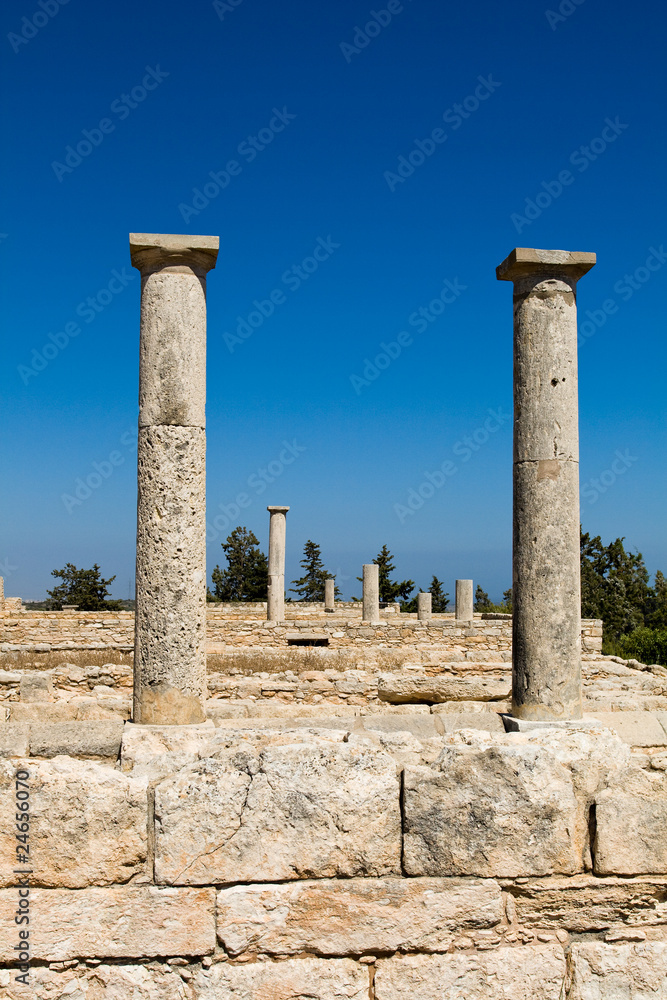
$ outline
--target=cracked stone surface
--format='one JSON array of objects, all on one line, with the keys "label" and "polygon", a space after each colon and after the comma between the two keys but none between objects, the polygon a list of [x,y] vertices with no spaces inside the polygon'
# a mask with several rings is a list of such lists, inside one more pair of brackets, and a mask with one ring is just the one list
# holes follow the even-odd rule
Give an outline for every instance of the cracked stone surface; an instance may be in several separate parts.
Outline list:
[{"label": "cracked stone surface", "polygon": [[260,751],[253,748],[225,748],[214,758],[205,759],[160,782],[155,789],[155,877],[160,884],[188,885],[248,881],[270,881],[296,878],[399,874],[400,868],[401,825],[396,761],[381,750],[367,745],[331,744],[272,746]]}]

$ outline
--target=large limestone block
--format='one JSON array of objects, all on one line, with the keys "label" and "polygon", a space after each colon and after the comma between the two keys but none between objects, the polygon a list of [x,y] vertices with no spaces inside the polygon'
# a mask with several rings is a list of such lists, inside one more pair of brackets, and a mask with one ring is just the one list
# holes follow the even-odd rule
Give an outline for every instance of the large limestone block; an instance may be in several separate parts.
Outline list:
[{"label": "large limestone block", "polygon": [[[30,835],[31,856],[35,859],[31,884],[56,888],[79,888],[125,882],[145,872],[147,844],[147,793],[145,780],[128,777],[108,766],[62,756],[48,761],[23,760],[22,766],[29,771]],[[16,857],[14,792],[16,765],[0,761],[0,855],[6,859]],[[0,886],[16,885],[17,874],[12,874],[10,864],[0,868]]]},{"label": "large limestone block", "polygon": [[596,796],[596,833],[594,855],[594,869],[597,874],[635,875],[649,873],[663,873],[667,871],[667,776],[663,773],[634,769],[620,775],[617,781]]},{"label": "large limestone block", "polygon": [[626,743],[632,746],[645,747],[663,746],[667,744],[667,733],[663,728],[657,714],[645,711],[620,711],[616,712],[597,712],[587,713],[587,716],[595,718],[598,722],[613,731]]},{"label": "large limestone block", "polygon": [[27,757],[29,750],[29,729],[28,725],[20,723],[6,723],[0,725],[0,757],[7,758],[16,758]]},{"label": "large limestone block", "polygon": [[[171,888],[162,889],[149,886],[115,886],[77,890],[37,889],[31,890],[32,958],[38,960],[59,962],[77,958],[137,958],[158,956],[203,955],[212,952],[215,946],[215,889]],[[0,923],[7,927],[12,926],[16,905],[16,889],[0,890]],[[15,957],[13,935],[5,935],[0,940],[0,961],[10,963]]]},{"label": "large limestone block", "polygon": [[406,767],[404,774],[404,868],[408,875],[460,876],[465,875],[513,877],[577,872],[583,868],[583,830],[578,837],[578,810],[571,774],[546,748],[519,743],[513,746],[501,743],[483,746],[447,745],[432,767]]},{"label": "large limestone block", "polygon": [[601,931],[619,924],[633,926],[667,924],[667,877],[623,879],[594,877],[590,875],[580,875],[573,878],[558,878],[540,879],[514,884],[510,890],[514,899],[517,922],[522,925],[546,928],[562,928],[575,933],[583,933]]},{"label": "large limestone block", "polygon": [[300,958],[277,962],[261,962],[237,965],[226,963],[216,963],[209,969],[202,969],[193,980],[194,996],[197,1000],[368,1000],[370,993],[370,975],[368,966],[359,964],[346,958],[334,959]]},{"label": "large limestone block", "polygon": [[573,982],[567,996],[569,1000],[663,1000],[667,995],[667,942],[644,942],[639,944],[611,945],[591,941],[573,944],[571,954]]},{"label": "large limestone block", "polygon": [[413,955],[382,960],[378,964],[375,980],[375,1000],[561,1000],[565,973],[565,959],[560,946],[545,945],[534,947],[501,948],[474,954],[455,953],[446,955]]},{"label": "large limestone block", "polygon": [[321,743],[275,746],[263,749],[231,747],[220,751],[215,759],[205,759],[158,783],[155,793],[155,872],[158,883],[194,885],[246,881],[272,881],[298,878],[397,874],[400,869],[401,828],[398,781],[395,762],[383,751],[367,746]]},{"label": "large limestone block", "polygon": [[123,727],[123,721],[96,721],[87,721],[52,723],[30,723],[30,750],[33,757],[52,757],[63,755],[82,757],[108,757],[116,759],[120,750]]},{"label": "large limestone block", "polygon": [[120,964],[101,964],[90,968],[80,967],[60,971],[44,966],[35,965],[31,967],[28,986],[15,982],[16,969],[0,969],[0,996],[5,1000],[84,1000],[192,1000],[192,993],[186,989],[183,979],[169,966],[155,969],[142,965]]},{"label": "large limestone block", "polygon": [[492,880],[366,878],[356,879],[304,881],[286,884],[237,886],[219,891],[217,905],[219,938],[228,953],[235,955],[246,952],[286,955],[307,951],[322,955],[364,954],[368,952],[415,951],[446,951],[455,934],[470,928],[487,928],[500,923],[503,913],[500,886]]},{"label": "large limestone block", "polygon": [[462,701],[479,701],[486,702],[508,698],[511,693],[511,681],[509,677],[504,680],[488,680],[484,678],[461,679],[442,676],[426,677],[398,676],[389,674],[378,677],[378,695],[381,700],[393,703],[426,702],[436,703]]},{"label": "large limestone block", "polygon": [[205,469],[205,431],[198,426],[140,427],[138,455],[137,601],[135,643],[135,719],[144,723],[188,724],[205,721],[203,702],[206,692]]}]

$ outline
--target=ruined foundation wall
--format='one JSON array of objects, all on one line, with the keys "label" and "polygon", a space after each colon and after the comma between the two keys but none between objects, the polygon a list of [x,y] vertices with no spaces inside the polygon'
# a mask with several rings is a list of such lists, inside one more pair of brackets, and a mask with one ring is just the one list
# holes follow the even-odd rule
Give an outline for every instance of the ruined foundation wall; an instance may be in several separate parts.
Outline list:
[{"label": "ruined foundation wall", "polygon": [[240,730],[204,727],[118,727],[114,737],[103,722],[87,724],[70,756],[59,755],[51,737],[35,728],[0,766],[0,846],[3,859],[14,857],[14,793],[17,772],[24,776],[31,808],[30,955],[29,986],[16,982],[18,875],[3,864],[0,896],[0,995],[9,1000],[122,997],[144,1000],[264,1000],[268,997],[312,997],[321,1000],[433,1000],[456,995],[471,1000],[590,1000],[597,997],[664,998],[667,987],[667,784],[660,760],[649,766],[607,730],[502,735],[469,730],[420,740],[408,732],[372,733],[341,723],[340,730]]},{"label": "ruined foundation wall", "polygon": [[[241,647],[283,648],[290,642],[328,639],[328,646],[333,649],[361,648],[404,649],[411,647],[455,652],[476,651],[510,652],[511,648],[512,619],[488,620],[476,615],[472,624],[455,620],[453,614],[435,615],[428,621],[418,621],[416,615],[401,614],[389,609],[381,612],[381,621],[373,625],[362,623],[358,607],[331,614],[325,613],[322,605],[288,607],[286,623],[265,622],[264,605],[250,605],[242,618],[238,609],[245,606],[232,605],[222,609],[210,606],[207,610],[207,652],[214,653]],[[10,607],[0,611],[0,651],[27,650],[108,649],[129,650],[133,648],[134,612],[18,611]],[[582,652],[593,653],[601,651],[602,623],[597,620],[582,620]]]}]

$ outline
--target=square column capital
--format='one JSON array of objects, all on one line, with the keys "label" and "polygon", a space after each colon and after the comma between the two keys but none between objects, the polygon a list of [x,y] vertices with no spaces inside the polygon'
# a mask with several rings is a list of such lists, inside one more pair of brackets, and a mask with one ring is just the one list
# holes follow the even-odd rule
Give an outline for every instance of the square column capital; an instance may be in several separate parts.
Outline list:
[{"label": "square column capital", "polygon": [[530,248],[515,248],[496,269],[497,280],[513,280],[531,275],[556,278],[564,278],[576,281],[596,264],[596,253],[577,251],[549,250]]},{"label": "square column capital", "polygon": [[130,245],[131,265],[146,274],[167,268],[174,271],[186,268],[201,274],[215,267],[219,246],[219,237],[184,234],[153,234],[131,233],[129,237]]}]

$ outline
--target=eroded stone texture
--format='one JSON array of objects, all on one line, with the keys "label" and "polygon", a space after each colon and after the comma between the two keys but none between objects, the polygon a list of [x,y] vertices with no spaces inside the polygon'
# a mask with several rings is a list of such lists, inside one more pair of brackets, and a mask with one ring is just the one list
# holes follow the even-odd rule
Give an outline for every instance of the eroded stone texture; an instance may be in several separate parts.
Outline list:
[{"label": "eroded stone texture", "polygon": [[542,879],[512,885],[509,889],[514,899],[517,920],[521,925],[560,928],[579,933],[600,931],[619,924],[634,926],[667,924],[667,877],[629,879],[595,878],[589,875],[580,875],[573,878],[560,878]]},{"label": "eroded stone texture", "polygon": [[565,960],[561,947],[552,945],[533,947],[501,948],[474,954],[459,954],[397,957],[379,961],[375,979],[375,1000],[466,1000],[561,1000],[565,973]]},{"label": "eroded stone texture", "polygon": [[237,965],[226,963],[214,964],[209,970],[203,969],[193,979],[194,997],[198,1000],[279,1000],[368,1000],[370,979],[368,967],[347,959],[328,959],[302,958],[276,962],[261,962]]},{"label": "eroded stone texture", "polygon": [[516,717],[547,720],[582,718],[581,673],[579,549],[578,398],[576,292],[577,280],[595,264],[594,254],[518,248],[497,268],[497,278],[514,282],[514,493],[513,516],[513,711]]},{"label": "eroded stone texture", "polygon": [[205,432],[201,427],[140,427],[138,456],[137,593],[134,706],[134,721],[149,724],[185,724],[203,722],[205,717],[203,705],[206,689],[205,462]]},{"label": "eroded stone texture", "polygon": [[401,830],[399,806],[399,786],[394,759],[382,751],[368,746],[323,743],[267,747],[263,752],[250,747],[222,749],[215,759],[205,759],[160,782],[155,791],[156,844],[155,870],[158,883],[193,885],[245,881],[271,881],[297,878],[396,874],[399,870]]},{"label": "eroded stone texture", "polygon": [[[61,962],[76,958],[132,958],[183,955],[202,955],[212,952],[215,946],[215,889],[136,887],[115,886],[77,890],[32,889],[30,900],[30,918],[36,932],[32,935],[32,959]],[[12,925],[17,903],[15,889],[0,890],[0,920],[5,927]],[[10,963],[15,959],[13,934],[0,937],[0,961]]]},{"label": "eroded stone texture", "polygon": [[120,749],[123,727],[123,721],[99,721],[95,720],[55,723],[30,723],[30,751],[32,756],[51,757],[62,755],[81,757],[107,757],[116,759]]},{"label": "eroded stone texture", "polygon": [[228,953],[235,955],[248,951],[278,955],[297,954],[306,950],[321,955],[361,955],[367,952],[416,951],[446,951],[455,935],[471,928],[486,928],[497,924],[503,919],[500,886],[492,880],[367,878],[323,881],[306,881],[276,885],[235,886],[218,893],[218,936]]},{"label": "eroded stone texture", "polygon": [[404,676],[388,674],[378,677],[378,695],[381,700],[393,703],[408,703],[417,701],[437,703],[460,701],[488,701],[507,699],[511,692],[511,683],[508,677],[507,681],[489,680],[482,678],[468,680],[463,678],[459,679],[443,676],[426,677]]},{"label": "eroded stone texture", "polygon": [[573,979],[567,1000],[663,1000],[667,995],[667,942],[647,942],[623,945],[612,945],[596,942],[585,942],[573,944],[571,955]]},{"label": "eroded stone texture", "polygon": [[[583,831],[578,831],[578,808],[570,772],[545,748],[526,744],[508,745],[489,734],[487,745],[469,746],[464,743],[446,746],[432,767],[407,767],[404,772],[404,868],[407,874],[454,876],[468,875],[509,877],[577,872],[583,868]],[[447,738],[465,737],[470,733],[473,739],[486,737],[479,731],[465,731]]]},{"label": "eroded stone texture", "polygon": [[455,581],[455,618],[461,620],[472,621],[474,612],[473,580],[462,580]]},{"label": "eroded stone texture", "polygon": [[121,964],[99,964],[92,968],[79,967],[60,971],[43,966],[31,967],[29,986],[15,982],[16,970],[0,970],[0,996],[5,1000],[58,1000],[63,997],[69,1000],[191,1000],[192,994],[187,991],[183,980],[169,965],[162,968],[149,968],[143,965]]},{"label": "eroded stone texture", "polygon": [[606,875],[615,874],[634,875],[648,873],[664,873],[667,869],[667,776],[662,772],[629,769],[624,773],[620,773],[610,787],[600,792],[596,798],[596,829],[594,867],[596,874]]},{"label": "eroded stone texture", "polygon": [[[21,763],[29,772],[31,821],[30,826],[30,846],[35,865],[30,884],[60,888],[71,888],[127,882],[132,877],[145,873],[147,841],[147,797],[145,780],[127,777],[110,767],[88,761],[76,760],[62,756],[49,761],[26,761]],[[6,859],[15,857],[14,787],[16,763],[0,762],[0,855]],[[19,876],[12,873],[10,864],[0,868],[0,886],[14,886]]]},{"label": "eroded stone texture", "polygon": [[374,563],[369,564],[364,564],[362,568],[362,620],[371,623],[376,623],[380,621],[379,604],[379,566]]}]

